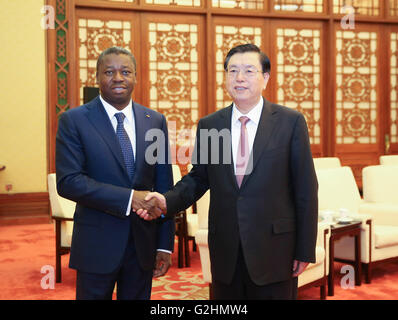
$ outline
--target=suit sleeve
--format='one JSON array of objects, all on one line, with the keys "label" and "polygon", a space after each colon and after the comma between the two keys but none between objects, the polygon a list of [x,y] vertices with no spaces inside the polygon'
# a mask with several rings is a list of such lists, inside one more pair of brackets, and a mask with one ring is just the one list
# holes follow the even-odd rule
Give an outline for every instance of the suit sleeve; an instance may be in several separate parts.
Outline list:
[{"label": "suit sleeve", "polygon": [[200,141],[200,131],[202,128],[202,120],[200,120],[198,125],[194,150],[192,161],[193,166],[192,170],[179,181],[176,184],[173,189],[165,194],[167,206],[167,216],[171,216],[182,210],[184,210],[191,206],[194,202],[201,198],[205,192],[209,189],[209,185],[207,169],[207,163],[209,163],[209,153],[205,146],[201,146]]},{"label": "suit sleeve", "polygon": [[[161,128],[165,135],[165,144],[164,149],[165,153],[164,158],[161,154],[160,159],[166,160],[164,162],[160,161],[156,164],[155,185],[155,191],[163,194],[169,190],[173,187],[173,177],[172,172],[170,151],[167,126],[165,117],[162,115],[162,128]],[[157,220],[158,224],[157,237],[157,248],[166,250],[173,251],[174,247],[175,225],[174,219],[168,218],[162,218]]]},{"label": "suit sleeve", "polygon": [[73,119],[67,111],[59,117],[58,129],[56,139],[56,164],[57,190],[60,195],[81,205],[114,215],[118,217],[125,218],[125,214],[131,193],[131,189],[126,188],[110,184],[99,182],[89,177],[85,168],[85,147],[82,142],[80,136]]},{"label": "suit sleeve", "polygon": [[304,262],[315,262],[315,251],[317,234],[318,212],[318,185],[315,171],[311,152],[307,126],[304,118],[301,113],[296,121],[291,144],[291,150],[290,167],[293,185],[293,189],[296,212],[296,244],[295,259]]}]

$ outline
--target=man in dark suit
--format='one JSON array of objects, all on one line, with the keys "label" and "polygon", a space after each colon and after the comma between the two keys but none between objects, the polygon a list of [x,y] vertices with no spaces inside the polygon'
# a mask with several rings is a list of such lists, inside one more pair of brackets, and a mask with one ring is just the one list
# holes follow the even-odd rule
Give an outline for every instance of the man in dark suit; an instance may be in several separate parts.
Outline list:
[{"label": "man in dark suit", "polygon": [[[233,104],[200,120],[198,124],[194,162],[193,169],[164,196],[154,193],[148,195],[147,199],[155,197],[162,201],[169,215],[188,207],[210,189],[210,203],[208,223],[209,235],[208,239],[211,263],[213,292],[215,299],[295,299],[297,292],[297,277],[307,266],[309,262],[315,262],[318,205],[317,196],[317,182],[310,147],[307,127],[303,115],[292,109],[269,102],[261,96],[271,75],[269,58],[251,43],[232,48],[225,59],[226,87],[233,100]],[[221,136],[230,143],[215,143],[211,132],[225,133],[225,129],[230,134]],[[158,217],[147,210],[138,210],[137,214],[144,219],[150,220]]]},{"label": "man in dark suit", "polygon": [[[171,166],[168,162],[168,137],[166,121],[163,115],[133,102],[131,97],[136,81],[136,64],[134,56],[127,50],[115,47],[106,50],[99,56],[97,64],[97,79],[101,95],[83,106],[69,110],[60,116],[56,142],[56,162],[57,188],[60,195],[76,202],[70,259],[70,267],[77,270],[76,299],[112,299],[113,288],[117,282],[117,299],[150,299],[152,276],[160,276],[166,273],[171,263],[170,255],[173,248],[175,227],[173,219],[159,219],[155,221],[144,221],[131,211],[144,207],[157,211],[156,201],[145,203],[143,199],[147,193],[140,190],[150,190],[164,193],[172,187],[173,182]],[[158,151],[155,163],[146,161],[145,152],[151,141],[146,141],[145,136],[149,129],[161,130],[166,138],[165,143]]]}]

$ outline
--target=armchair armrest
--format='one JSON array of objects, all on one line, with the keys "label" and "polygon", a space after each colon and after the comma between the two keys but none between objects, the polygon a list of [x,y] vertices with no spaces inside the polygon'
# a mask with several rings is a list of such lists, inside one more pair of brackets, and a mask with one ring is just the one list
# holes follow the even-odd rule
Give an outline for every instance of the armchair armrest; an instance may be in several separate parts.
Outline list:
[{"label": "armchair armrest", "polygon": [[377,203],[365,202],[360,205],[359,210],[360,215],[371,215],[374,223],[383,225],[387,225],[398,226],[398,204],[388,203]]}]

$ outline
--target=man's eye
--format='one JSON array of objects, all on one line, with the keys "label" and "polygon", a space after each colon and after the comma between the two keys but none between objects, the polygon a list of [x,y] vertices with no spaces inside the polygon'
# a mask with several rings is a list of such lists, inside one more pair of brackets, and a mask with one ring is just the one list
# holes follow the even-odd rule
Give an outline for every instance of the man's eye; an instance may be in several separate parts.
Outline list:
[{"label": "man's eye", "polygon": [[229,72],[233,74],[238,73],[238,70],[236,69],[230,69]]},{"label": "man's eye", "polygon": [[114,73],[111,71],[105,71],[105,74],[107,75],[111,75]]},{"label": "man's eye", "polygon": [[130,75],[131,73],[131,71],[126,71],[128,70],[122,72],[124,73],[122,74],[126,75]]}]

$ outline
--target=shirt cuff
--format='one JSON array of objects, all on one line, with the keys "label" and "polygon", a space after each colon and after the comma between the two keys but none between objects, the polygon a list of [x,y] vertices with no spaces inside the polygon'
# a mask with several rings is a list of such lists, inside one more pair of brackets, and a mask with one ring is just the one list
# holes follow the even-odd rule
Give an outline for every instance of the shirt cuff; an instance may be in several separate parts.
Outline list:
[{"label": "shirt cuff", "polygon": [[157,251],[165,252],[171,254],[172,254],[172,251],[171,251],[164,249],[157,249]]},{"label": "shirt cuff", "polygon": [[131,190],[130,198],[128,204],[126,214],[126,216],[129,216],[131,211],[131,207],[132,201],[134,190]]}]

